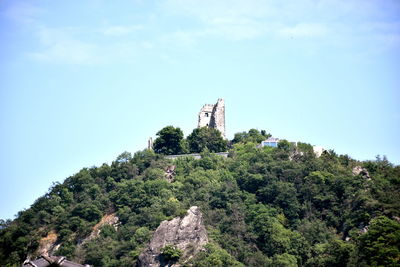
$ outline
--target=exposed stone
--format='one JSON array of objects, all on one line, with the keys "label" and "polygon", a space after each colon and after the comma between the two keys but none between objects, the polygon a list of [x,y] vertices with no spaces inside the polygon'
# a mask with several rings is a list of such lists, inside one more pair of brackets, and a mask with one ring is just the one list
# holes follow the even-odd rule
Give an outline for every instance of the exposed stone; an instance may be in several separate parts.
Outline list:
[{"label": "exposed stone", "polygon": [[213,105],[211,104],[205,104],[202,108],[199,113],[198,127],[207,127],[214,128],[220,131],[223,138],[226,138],[225,123],[225,108],[224,99],[218,99],[217,103]]},{"label": "exposed stone", "polygon": [[371,180],[371,178],[367,169],[365,168],[360,167],[362,166],[357,166],[355,167],[354,167],[352,171],[353,175],[358,176],[356,175],[361,175],[364,179],[369,180]]},{"label": "exposed stone", "polygon": [[47,256],[52,255],[52,253],[56,251],[59,247],[56,243],[58,237],[54,230],[53,230],[49,232],[47,236],[40,239],[39,243],[39,247],[37,251],[38,256],[39,255],[43,255]]},{"label": "exposed stone", "polygon": [[175,172],[176,166],[174,165],[169,165],[171,166],[167,166],[165,170],[165,176],[168,181],[169,182],[173,182],[174,178],[176,174]]},{"label": "exposed stone", "polygon": [[178,263],[166,262],[161,253],[161,249],[167,245],[171,245],[183,252],[180,260],[181,264],[187,261],[199,252],[208,241],[206,230],[203,223],[202,214],[199,208],[194,206],[187,211],[187,215],[183,218],[178,217],[168,221],[163,221],[156,230],[147,248],[139,257],[138,262],[138,266],[143,267],[149,267],[168,266],[175,267],[182,266]]},{"label": "exposed stone", "polygon": [[353,168],[352,171],[353,175],[355,175],[355,176],[360,174],[362,170],[362,167],[361,166],[357,166]]},{"label": "exposed stone", "polygon": [[102,217],[102,218],[99,223],[98,223],[94,226],[90,235],[83,240],[82,241],[80,245],[84,244],[84,243],[89,241],[99,236],[101,231],[101,228],[106,225],[112,225],[116,230],[119,224],[119,222],[118,224],[119,219],[113,212],[112,214],[108,214]]},{"label": "exposed stone", "polygon": [[[56,232],[53,230],[48,233],[48,235],[40,239],[39,242],[39,246],[35,253],[28,255],[28,258],[33,258],[38,255],[47,256],[51,256],[59,249],[62,244],[57,242],[58,236]],[[92,231],[89,236],[79,242],[78,247],[91,240],[99,236],[102,227],[106,225],[112,225],[116,230],[119,224],[118,221],[119,221],[118,217],[114,214],[108,214],[103,216],[99,223],[98,223],[93,227]]]},{"label": "exposed stone", "polygon": [[317,158],[321,156],[324,151],[326,151],[323,147],[319,146],[313,146],[313,151]]}]

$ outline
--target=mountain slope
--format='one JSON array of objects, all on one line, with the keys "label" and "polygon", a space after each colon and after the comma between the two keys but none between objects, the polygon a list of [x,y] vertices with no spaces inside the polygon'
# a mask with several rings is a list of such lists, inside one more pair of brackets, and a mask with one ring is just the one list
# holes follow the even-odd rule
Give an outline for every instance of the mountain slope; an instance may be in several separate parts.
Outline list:
[{"label": "mountain slope", "polygon": [[[338,156],[332,151],[323,153],[322,157],[316,158],[309,145],[256,148],[254,143],[241,142],[234,145],[227,158],[207,153],[202,153],[202,159],[182,158],[172,161],[149,150],[137,152],[133,157],[128,153],[121,154],[112,164],[83,169],[60,184],[56,183],[28,209],[19,213],[15,220],[2,223],[0,233],[0,266],[18,266],[27,257],[37,257],[40,242],[50,234],[56,235],[57,255],[63,255],[74,261],[101,266],[135,266],[139,256],[145,249],[153,233],[162,221],[185,215],[189,207],[197,205],[202,212],[210,243],[188,263],[194,266],[343,266],[381,265],[394,266],[399,263],[400,223],[400,168],[379,157],[376,161],[358,162],[345,155]],[[88,240],[95,226],[108,214],[115,214],[118,218],[118,225],[106,224],[100,228],[100,235]],[[165,171],[173,165],[175,172],[173,177]],[[362,171],[353,173],[353,169]]]}]

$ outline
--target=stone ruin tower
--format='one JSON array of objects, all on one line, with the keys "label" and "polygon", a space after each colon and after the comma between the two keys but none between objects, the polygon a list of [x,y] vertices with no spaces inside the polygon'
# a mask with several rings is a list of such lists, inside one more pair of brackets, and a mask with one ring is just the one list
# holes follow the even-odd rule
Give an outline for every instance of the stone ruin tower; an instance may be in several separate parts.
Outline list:
[{"label": "stone ruin tower", "polygon": [[225,108],[224,99],[218,99],[217,103],[213,105],[214,104],[205,104],[201,109],[199,113],[198,127],[209,127],[214,128],[220,131],[222,136],[222,137],[226,139],[225,124]]}]

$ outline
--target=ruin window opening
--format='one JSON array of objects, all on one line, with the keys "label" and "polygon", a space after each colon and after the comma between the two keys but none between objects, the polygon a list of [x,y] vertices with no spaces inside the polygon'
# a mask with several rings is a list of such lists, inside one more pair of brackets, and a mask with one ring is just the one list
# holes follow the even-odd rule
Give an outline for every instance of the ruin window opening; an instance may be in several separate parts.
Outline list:
[{"label": "ruin window opening", "polygon": [[208,117],[209,117],[209,113],[205,113],[205,116]]}]

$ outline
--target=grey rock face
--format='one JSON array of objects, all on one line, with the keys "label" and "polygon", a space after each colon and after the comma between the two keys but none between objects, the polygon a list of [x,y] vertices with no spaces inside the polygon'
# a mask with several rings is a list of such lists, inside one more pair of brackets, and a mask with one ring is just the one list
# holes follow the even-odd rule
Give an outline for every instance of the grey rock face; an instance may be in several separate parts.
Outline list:
[{"label": "grey rock face", "polygon": [[360,167],[362,166],[358,166],[354,167],[352,171],[353,173],[353,175],[361,175],[364,179],[369,180],[371,180],[371,178],[367,169],[365,168]]},{"label": "grey rock face", "polygon": [[185,262],[191,258],[202,249],[202,248],[208,241],[206,230],[203,223],[202,214],[198,207],[194,206],[187,211],[187,215],[183,218],[178,217],[168,221],[163,221],[156,230],[147,249],[139,256],[138,262],[138,266],[143,267],[173,266],[176,267],[181,264],[165,262],[164,258],[161,255],[161,249],[167,245],[171,245],[183,252],[180,262]]}]

